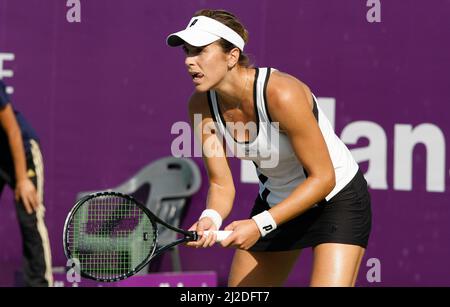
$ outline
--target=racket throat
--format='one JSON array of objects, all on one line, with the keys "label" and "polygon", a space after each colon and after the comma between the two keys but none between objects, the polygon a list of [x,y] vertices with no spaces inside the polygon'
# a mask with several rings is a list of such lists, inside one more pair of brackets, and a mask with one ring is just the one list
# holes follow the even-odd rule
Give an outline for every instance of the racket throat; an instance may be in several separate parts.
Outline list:
[{"label": "racket throat", "polygon": [[187,241],[196,241],[200,238],[199,237],[196,231],[191,231],[193,232],[189,232],[187,235],[186,233],[186,237]]}]

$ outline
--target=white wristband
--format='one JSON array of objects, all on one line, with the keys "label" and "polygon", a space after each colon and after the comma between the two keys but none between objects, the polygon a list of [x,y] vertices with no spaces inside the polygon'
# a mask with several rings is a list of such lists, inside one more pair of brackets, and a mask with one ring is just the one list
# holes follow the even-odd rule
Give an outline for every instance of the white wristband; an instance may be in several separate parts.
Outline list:
[{"label": "white wristband", "polygon": [[216,210],[212,209],[208,209],[204,210],[199,218],[199,220],[203,218],[204,217],[210,217],[217,229],[218,230],[219,230],[222,224],[222,218],[218,212]]},{"label": "white wristband", "polygon": [[266,236],[269,233],[277,228],[277,225],[273,218],[271,214],[266,210],[252,217],[252,218],[256,223],[258,227],[262,237]]}]

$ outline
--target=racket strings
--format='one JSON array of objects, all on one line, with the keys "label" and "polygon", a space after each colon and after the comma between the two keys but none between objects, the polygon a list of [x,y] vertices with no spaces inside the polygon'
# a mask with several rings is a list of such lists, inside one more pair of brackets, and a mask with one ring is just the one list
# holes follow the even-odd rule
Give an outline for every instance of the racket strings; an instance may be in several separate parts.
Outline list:
[{"label": "racket strings", "polygon": [[112,280],[119,278],[132,272],[147,259],[155,245],[155,230],[151,221],[145,213],[132,200],[119,196],[106,195],[91,198],[81,205],[75,213],[69,226],[68,235],[68,247],[74,258],[78,259],[83,272],[97,279]]}]

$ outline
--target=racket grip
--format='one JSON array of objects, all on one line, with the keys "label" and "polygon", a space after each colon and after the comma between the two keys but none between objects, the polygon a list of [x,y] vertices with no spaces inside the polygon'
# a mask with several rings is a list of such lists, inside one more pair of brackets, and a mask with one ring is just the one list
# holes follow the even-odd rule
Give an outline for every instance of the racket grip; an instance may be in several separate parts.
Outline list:
[{"label": "racket grip", "polygon": [[[216,242],[220,242],[226,239],[232,232],[233,231],[213,231],[216,235]],[[207,237],[209,235],[210,231],[204,231],[204,233]]]}]

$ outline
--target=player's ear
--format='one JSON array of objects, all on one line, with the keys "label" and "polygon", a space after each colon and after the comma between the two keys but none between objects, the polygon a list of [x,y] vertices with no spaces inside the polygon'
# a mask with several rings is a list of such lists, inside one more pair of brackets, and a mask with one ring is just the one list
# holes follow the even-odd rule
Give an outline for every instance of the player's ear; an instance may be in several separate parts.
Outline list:
[{"label": "player's ear", "polygon": [[236,47],[229,51],[229,52],[227,56],[228,66],[229,70],[236,66],[237,62],[238,64],[240,54],[240,50]]}]

